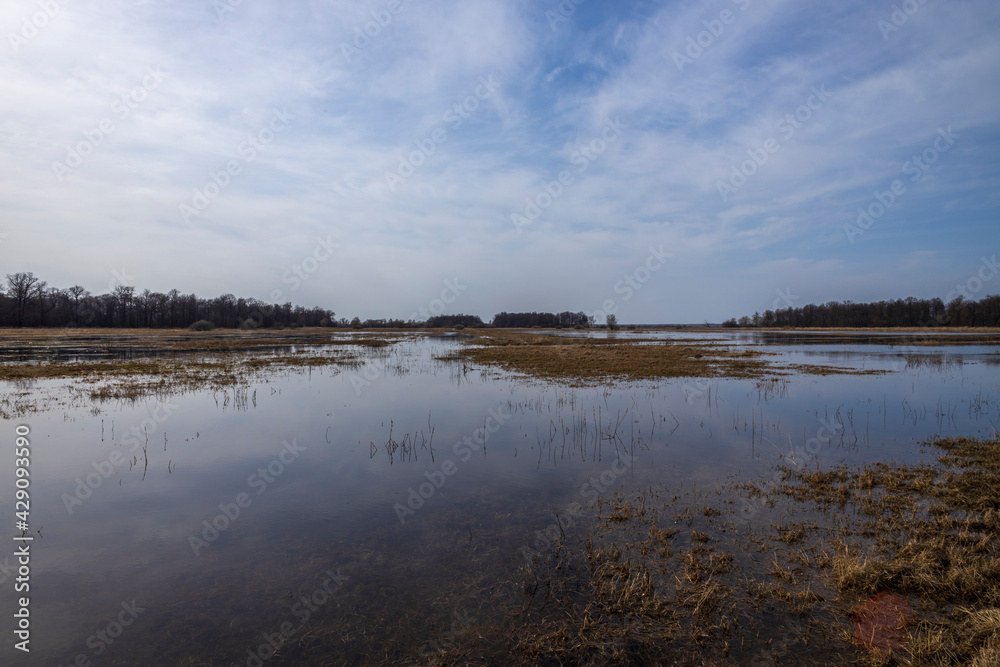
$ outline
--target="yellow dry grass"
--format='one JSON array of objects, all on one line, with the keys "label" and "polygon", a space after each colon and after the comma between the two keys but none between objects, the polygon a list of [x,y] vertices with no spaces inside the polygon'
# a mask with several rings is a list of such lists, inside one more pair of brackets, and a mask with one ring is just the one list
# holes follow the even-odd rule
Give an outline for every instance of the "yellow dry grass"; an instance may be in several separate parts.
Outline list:
[{"label": "yellow dry grass", "polygon": [[904,466],[875,463],[858,470],[843,468],[819,472],[791,472],[778,491],[800,502],[811,501],[844,517],[840,509],[849,505],[857,508],[858,513],[838,527],[839,538],[828,564],[834,584],[849,601],[887,590],[919,601],[920,613],[910,630],[910,642],[895,651],[867,656],[868,663],[882,665],[995,665],[1000,661],[1000,437],[986,438],[939,438],[928,444],[942,451],[935,465]]},{"label": "yellow dry grass", "polygon": [[844,374],[870,374],[879,371],[812,365],[777,365],[772,361],[773,355],[758,348],[736,348],[714,341],[691,338],[669,341],[631,336],[627,338],[587,338],[504,331],[466,331],[473,334],[465,339],[466,347],[448,358],[461,358],[479,364],[495,366],[534,377],[567,380],[576,384],[586,384],[609,380],[636,380],[685,377],[699,377],[762,378],[788,374],[794,372],[819,375]]},{"label": "yellow dry grass", "polygon": [[705,342],[701,344],[680,344],[639,338],[619,339],[599,339],[568,337],[500,331],[488,332],[479,330],[474,338],[469,338],[461,356],[476,363],[497,366],[536,377],[591,381],[613,378],[627,380],[673,377],[761,377],[769,369],[761,352],[754,350],[735,350]]}]

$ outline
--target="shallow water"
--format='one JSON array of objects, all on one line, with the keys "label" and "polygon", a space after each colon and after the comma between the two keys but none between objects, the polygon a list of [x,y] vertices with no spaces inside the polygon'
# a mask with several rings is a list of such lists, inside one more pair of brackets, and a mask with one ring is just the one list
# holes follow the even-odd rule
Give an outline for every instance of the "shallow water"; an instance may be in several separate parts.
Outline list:
[{"label": "shallow water", "polygon": [[[769,381],[672,379],[576,388],[437,359],[461,344],[453,339],[427,338],[404,341],[369,356],[364,367],[271,374],[245,391],[199,391],[130,403],[89,404],[78,396],[53,409],[3,424],[12,445],[16,423],[31,429],[31,655],[24,656],[6,635],[2,660],[28,664],[255,664],[266,636],[292,632],[272,664],[398,664],[417,660],[463,613],[485,623],[491,590],[513,580],[524,551],[573,504],[651,486],[693,499],[723,495],[734,480],[769,479],[776,465],[790,459],[821,467],[874,460],[919,461],[931,458],[917,443],[934,435],[985,435],[1000,427],[998,348],[985,345],[901,346],[797,335],[786,338],[742,333],[712,334],[711,339],[738,345],[764,345],[777,362],[889,371],[880,375],[793,375]],[[14,609],[12,548],[0,552],[3,610]],[[69,395],[67,380],[45,380],[0,390]],[[3,516],[13,524],[13,486],[4,484]],[[0,461],[2,479],[13,480],[13,455]],[[734,519],[755,520],[737,501],[731,506]],[[667,339],[708,337],[673,332],[655,335]],[[485,444],[475,440],[487,428]]]}]

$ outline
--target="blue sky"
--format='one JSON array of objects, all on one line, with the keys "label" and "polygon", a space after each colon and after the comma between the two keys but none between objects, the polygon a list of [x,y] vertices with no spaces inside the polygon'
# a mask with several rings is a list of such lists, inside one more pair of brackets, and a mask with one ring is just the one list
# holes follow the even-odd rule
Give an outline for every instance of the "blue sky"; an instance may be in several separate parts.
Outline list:
[{"label": "blue sky", "polygon": [[[0,273],[30,270],[56,287],[80,284],[99,294],[120,280],[159,292],[175,288],[207,297],[224,293],[327,307],[346,317],[407,317],[447,294],[446,311],[491,315],[501,310],[614,311],[621,322],[698,322],[811,302],[945,296],[1000,249],[1000,6],[993,0],[903,2],[718,0],[702,2],[498,1],[255,2],[250,0],[99,1],[5,0],[0,15]],[[978,296],[1000,292],[1000,276]]]}]

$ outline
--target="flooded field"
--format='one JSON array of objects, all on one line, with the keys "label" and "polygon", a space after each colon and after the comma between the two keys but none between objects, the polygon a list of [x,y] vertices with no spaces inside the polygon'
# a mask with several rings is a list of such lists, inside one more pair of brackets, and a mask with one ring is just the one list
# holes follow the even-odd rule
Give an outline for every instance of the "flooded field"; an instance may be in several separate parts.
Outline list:
[{"label": "flooded field", "polygon": [[[850,473],[879,462],[896,471],[927,471],[945,453],[989,460],[1000,428],[1000,336],[818,332],[715,332],[338,333],[302,332],[101,336],[4,337],[0,405],[8,444],[23,424],[31,444],[31,523],[31,568],[31,664],[64,665],[731,664],[820,664],[901,660],[932,632],[942,632],[941,649],[960,660],[962,647],[947,644],[947,630],[975,617],[975,590],[922,588],[904,578],[850,579],[851,554],[885,555],[869,503],[910,487],[886,477],[854,483]],[[941,514],[976,545],[976,556],[996,563],[998,508],[948,506],[944,476],[927,473],[927,500],[887,508],[920,521]],[[4,610],[15,609],[16,559],[7,548],[0,558]],[[875,595],[895,595],[890,621],[865,621]],[[983,609],[999,607],[992,571],[980,571]],[[977,450],[934,447],[940,438],[976,438]],[[986,469],[964,496],[995,488],[997,473]],[[13,529],[14,487],[4,481],[3,513]],[[0,459],[0,476],[14,480],[14,457]],[[966,655],[1000,648],[988,635]],[[2,653],[15,655],[10,632]],[[977,511],[977,525],[957,525]]]}]

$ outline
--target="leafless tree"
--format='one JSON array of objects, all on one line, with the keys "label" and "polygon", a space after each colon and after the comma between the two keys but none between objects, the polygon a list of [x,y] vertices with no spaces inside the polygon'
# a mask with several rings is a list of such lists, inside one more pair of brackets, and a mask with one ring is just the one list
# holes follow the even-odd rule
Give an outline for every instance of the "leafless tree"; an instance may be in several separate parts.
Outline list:
[{"label": "leafless tree", "polygon": [[9,295],[14,301],[16,317],[16,326],[20,327],[24,327],[24,315],[26,307],[29,301],[34,295],[40,281],[30,272],[26,273],[21,273],[7,274],[6,277],[8,285]]}]

